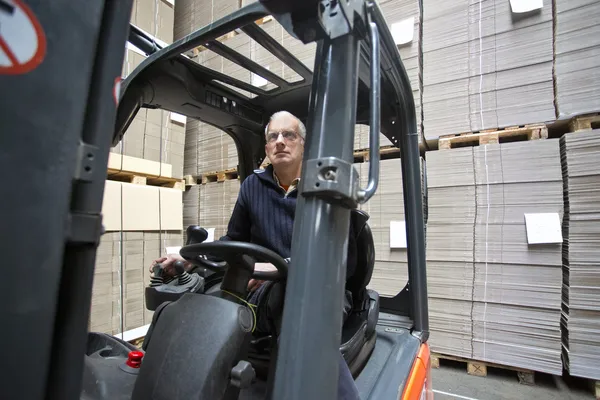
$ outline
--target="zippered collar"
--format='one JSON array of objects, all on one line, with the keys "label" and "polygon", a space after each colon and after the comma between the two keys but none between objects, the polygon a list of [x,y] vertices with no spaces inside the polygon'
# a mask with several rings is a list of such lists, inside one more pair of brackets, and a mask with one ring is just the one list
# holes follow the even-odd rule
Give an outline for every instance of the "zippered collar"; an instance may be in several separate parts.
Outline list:
[{"label": "zippered collar", "polygon": [[284,188],[280,185],[276,176],[274,172],[274,169],[272,165],[268,165],[264,170],[256,170],[254,171],[258,178],[266,182],[272,186],[287,197],[293,193],[297,192],[300,179],[301,178],[297,178],[292,184],[293,188],[292,187],[286,192]]}]

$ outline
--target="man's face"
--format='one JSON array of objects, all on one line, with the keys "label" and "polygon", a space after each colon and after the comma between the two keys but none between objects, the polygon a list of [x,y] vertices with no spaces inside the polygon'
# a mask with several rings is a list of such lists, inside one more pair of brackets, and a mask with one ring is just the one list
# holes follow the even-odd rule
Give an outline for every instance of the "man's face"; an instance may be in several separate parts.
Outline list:
[{"label": "man's face", "polygon": [[265,151],[274,167],[281,166],[292,166],[297,165],[302,162],[304,144],[304,140],[299,133],[298,119],[288,115],[279,115],[270,122],[266,135],[266,140]]}]

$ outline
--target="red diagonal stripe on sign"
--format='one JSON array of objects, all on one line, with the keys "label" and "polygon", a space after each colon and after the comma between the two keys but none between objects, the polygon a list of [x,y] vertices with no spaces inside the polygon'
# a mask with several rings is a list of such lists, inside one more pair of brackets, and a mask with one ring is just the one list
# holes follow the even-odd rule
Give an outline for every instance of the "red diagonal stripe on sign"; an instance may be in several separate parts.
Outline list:
[{"label": "red diagonal stripe on sign", "polygon": [[9,58],[13,65],[18,65],[19,63],[18,59],[16,57],[2,37],[0,35],[0,47],[6,54],[8,58]]}]

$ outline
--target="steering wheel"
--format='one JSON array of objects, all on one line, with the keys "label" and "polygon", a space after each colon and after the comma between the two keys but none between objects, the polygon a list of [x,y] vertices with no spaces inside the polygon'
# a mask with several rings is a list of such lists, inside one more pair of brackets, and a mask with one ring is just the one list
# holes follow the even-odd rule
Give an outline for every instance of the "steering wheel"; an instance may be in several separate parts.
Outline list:
[{"label": "steering wheel", "polygon": [[[210,269],[216,272],[224,272],[231,265],[240,265],[245,269],[251,272],[254,279],[274,281],[286,279],[288,271],[288,265],[286,261],[276,253],[264,247],[251,243],[235,241],[213,241],[215,242],[193,244],[182,247],[179,254],[185,259],[196,265],[202,266]],[[250,256],[259,260],[271,263],[275,266],[276,271],[254,271],[254,262],[243,256]],[[198,257],[204,255],[211,255],[223,259],[227,263],[208,263],[204,260]]]}]

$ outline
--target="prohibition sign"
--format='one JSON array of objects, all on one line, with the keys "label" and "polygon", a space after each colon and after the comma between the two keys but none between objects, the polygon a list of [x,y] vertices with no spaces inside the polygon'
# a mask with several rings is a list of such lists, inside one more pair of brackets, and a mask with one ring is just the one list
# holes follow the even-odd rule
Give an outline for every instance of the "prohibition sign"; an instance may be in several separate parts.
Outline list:
[{"label": "prohibition sign", "polygon": [[44,59],[46,54],[46,38],[43,30],[37,18],[29,7],[20,0],[0,0],[0,74],[14,75],[27,73],[39,66]]}]

